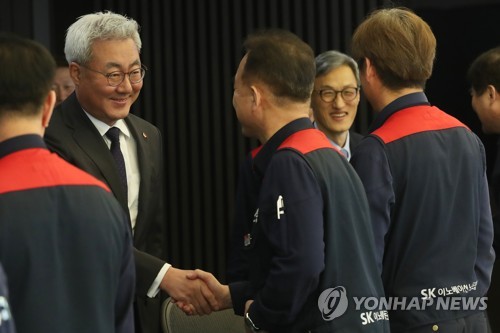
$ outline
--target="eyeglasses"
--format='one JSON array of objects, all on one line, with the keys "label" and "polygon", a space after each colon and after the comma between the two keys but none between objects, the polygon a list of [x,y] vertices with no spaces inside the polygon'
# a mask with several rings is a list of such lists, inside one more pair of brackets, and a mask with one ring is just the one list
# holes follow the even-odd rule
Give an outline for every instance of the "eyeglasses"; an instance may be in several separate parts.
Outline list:
[{"label": "eyeglasses", "polygon": [[360,88],[359,87],[353,88],[355,87],[347,87],[340,91],[328,88],[327,89],[313,90],[318,93],[322,101],[329,103],[333,102],[336,98],[338,93],[340,93],[345,102],[353,101],[357,96]]},{"label": "eyeglasses", "polygon": [[126,75],[128,75],[131,84],[136,84],[140,83],[143,79],[145,75],[147,68],[143,65],[139,68],[137,68],[127,73],[120,71],[116,71],[109,73],[104,73],[90,68],[83,65],[79,64],[80,66],[85,68],[90,71],[98,73],[106,77],[109,85],[113,87],[119,86],[124,80]]}]

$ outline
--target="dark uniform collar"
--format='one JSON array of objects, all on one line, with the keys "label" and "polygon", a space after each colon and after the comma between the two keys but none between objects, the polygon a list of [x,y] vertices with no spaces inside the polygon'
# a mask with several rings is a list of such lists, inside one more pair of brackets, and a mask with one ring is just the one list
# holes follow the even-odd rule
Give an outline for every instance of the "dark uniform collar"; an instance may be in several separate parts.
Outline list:
[{"label": "dark uniform collar", "polygon": [[309,118],[299,118],[289,123],[276,132],[263,146],[261,150],[257,154],[254,159],[253,168],[259,177],[262,177],[265,173],[267,167],[273,155],[279,147],[288,137],[294,133],[305,129],[314,128]]},{"label": "dark uniform collar", "polygon": [[407,108],[419,105],[430,105],[426,96],[424,92],[415,92],[417,93],[412,93],[400,97],[395,100],[382,109],[380,113],[376,117],[371,125],[369,129],[369,133],[371,133],[383,125],[388,118],[397,111]]},{"label": "dark uniform collar", "polygon": [[26,135],[22,135],[11,138],[0,143],[0,158],[20,150],[34,148],[42,148],[47,149],[47,148],[41,136],[34,134],[28,134]]}]

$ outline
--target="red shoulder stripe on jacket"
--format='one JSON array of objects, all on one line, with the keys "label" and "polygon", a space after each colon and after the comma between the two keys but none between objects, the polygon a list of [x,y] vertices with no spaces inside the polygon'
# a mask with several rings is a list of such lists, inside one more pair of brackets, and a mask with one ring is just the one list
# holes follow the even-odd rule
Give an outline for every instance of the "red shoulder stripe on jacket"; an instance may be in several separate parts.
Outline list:
[{"label": "red shoulder stripe on jacket", "polygon": [[422,132],[436,130],[442,130],[457,127],[469,128],[455,118],[435,107],[425,105],[412,107],[398,111],[389,117],[386,121],[383,126],[371,133],[382,139],[385,144],[399,139],[406,136]]},{"label": "red shoulder stripe on jacket", "polygon": [[45,149],[37,148],[19,150],[0,159],[0,194],[9,192],[26,190],[38,188],[58,186],[76,185],[89,186],[98,186],[110,193],[110,189],[105,184],[97,179],[67,162],[55,154]]},{"label": "red shoulder stripe on jacket", "polygon": [[298,151],[303,154],[306,154],[312,151],[317,150],[323,148],[329,148],[337,150],[333,146],[324,133],[316,129],[306,129],[297,132],[288,137],[279,147],[278,150],[286,148],[292,148]]},{"label": "red shoulder stripe on jacket", "polygon": [[261,149],[262,149],[263,145],[261,145],[257,147],[252,150],[251,153],[252,158],[256,158],[255,157]]}]

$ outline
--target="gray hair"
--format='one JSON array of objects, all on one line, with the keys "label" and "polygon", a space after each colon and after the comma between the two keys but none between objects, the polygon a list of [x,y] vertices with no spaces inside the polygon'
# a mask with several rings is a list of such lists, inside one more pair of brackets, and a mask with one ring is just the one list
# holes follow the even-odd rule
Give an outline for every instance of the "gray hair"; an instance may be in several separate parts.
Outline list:
[{"label": "gray hair", "polygon": [[94,41],[101,40],[132,39],[135,43],[140,54],[142,43],[139,34],[139,26],[136,21],[119,14],[114,13],[110,11],[105,12],[98,12],[81,16],[69,27],[67,31],[64,50],[66,59],[68,63],[75,62],[82,64],[86,64],[91,61],[92,56],[91,47]]},{"label": "gray hair", "polygon": [[320,54],[315,58],[316,66],[316,77],[324,75],[335,69],[345,65],[349,66],[355,76],[358,86],[360,86],[359,68],[355,60],[351,57],[343,53],[334,50],[330,50],[324,52]]}]

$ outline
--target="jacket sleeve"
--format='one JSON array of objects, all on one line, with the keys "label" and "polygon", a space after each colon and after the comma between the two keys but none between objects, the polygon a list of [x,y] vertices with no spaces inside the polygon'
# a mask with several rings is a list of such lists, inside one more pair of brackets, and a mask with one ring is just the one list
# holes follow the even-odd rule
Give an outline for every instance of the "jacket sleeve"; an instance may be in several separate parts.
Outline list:
[{"label": "jacket sleeve", "polygon": [[268,167],[263,181],[258,202],[259,211],[258,216],[261,234],[256,235],[257,241],[262,240],[266,254],[261,256],[264,275],[262,285],[256,292],[255,300],[249,310],[249,315],[257,326],[269,330],[291,324],[296,321],[298,315],[308,299],[318,286],[321,273],[324,269],[324,234],[323,199],[320,187],[312,169],[300,155],[286,149],[275,154],[272,161]]},{"label": "jacket sleeve", "polygon": [[481,153],[481,160],[483,165],[481,179],[479,186],[479,197],[480,217],[478,234],[477,257],[475,267],[476,274],[479,282],[480,294],[485,296],[491,281],[491,274],[495,260],[495,252],[493,247],[494,235],[494,228],[491,210],[489,192],[486,171],[486,160],[484,147],[478,138],[477,138]]},{"label": "jacket sleeve", "polygon": [[[135,330],[133,308],[134,289],[136,277],[134,259],[132,255],[132,237],[129,228],[123,228],[126,235],[124,244],[123,245],[123,252],[122,261],[117,294],[115,302],[115,332],[120,333],[133,333]],[[124,223],[128,222],[125,214],[123,217]]]},{"label": "jacket sleeve", "polygon": [[236,197],[236,204],[235,215],[231,229],[229,243],[227,277],[228,282],[243,281],[248,279],[248,254],[244,247],[244,236],[250,232],[248,225],[251,222],[257,206],[257,182],[252,171],[252,159],[250,153],[240,167]]},{"label": "jacket sleeve", "polygon": [[385,245],[385,237],[390,227],[391,215],[391,210],[395,200],[395,195],[393,189],[393,181],[388,162],[383,146],[375,137],[368,136],[360,143],[354,152],[350,162],[358,174],[363,184],[367,197],[369,205],[373,231],[375,240],[376,258],[379,271],[382,272],[382,263]]}]

